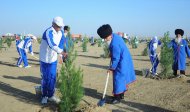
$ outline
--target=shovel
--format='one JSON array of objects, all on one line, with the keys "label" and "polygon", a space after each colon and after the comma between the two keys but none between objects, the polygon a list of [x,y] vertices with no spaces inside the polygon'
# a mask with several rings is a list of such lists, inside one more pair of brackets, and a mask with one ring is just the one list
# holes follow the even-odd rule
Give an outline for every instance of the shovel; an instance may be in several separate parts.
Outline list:
[{"label": "shovel", "polygon": [[156,58],[153,63],[151,68],[148,70],[147,71],[146,76],[145,74],[145,79],[149,74],[151,72],[153,71],[151,71],[154,66],[154,65],[160,54],[159,52],[158,55],[157,54]]},{"label": "shovel", "polygon": [[109,71],[107,74],[106,84],[105,85],[103,96],[100,101],[99,101],[97,105],[99,106],[103,106],[105,104],[106,98],[105,100],[105,96],[107,89],[107,87],[109,79]]},{"label": "shovel", "polygon": [[33,55],[29,54],[30,56],[38,60],[39,60],[39,58]]}]

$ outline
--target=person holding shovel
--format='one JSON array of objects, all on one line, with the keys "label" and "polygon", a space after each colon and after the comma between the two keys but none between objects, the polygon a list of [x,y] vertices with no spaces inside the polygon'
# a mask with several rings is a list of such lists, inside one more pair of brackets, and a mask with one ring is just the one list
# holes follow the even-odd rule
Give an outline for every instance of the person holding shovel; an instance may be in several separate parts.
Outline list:
[{"label": "person holding shovel", "polygon": [[[187,41],[184,38],[183,40],[184,31],[181,29],[176,29],[175,32],[176,38],[171,41],[168,45],[169,48],[170,46],[173,50],[173,60],[174,58],[173,64],[173,68],[172,66],[173,71],[173,75],[179,77],[182,75],[185,75],[186,63],[186,55],[187,55],[189,59],[190,57],[190,52]],[[180,75],[177,75],[177,70],[180,70]]]},{"label": "person holding shovel", "polygon": [[156,52],[158,45],[161,45],[161,41],[159,40],[158,40],[157,36],[156,36],[152,38],[148,45],[149,53],[150,60],[152,65],[152,69],[149,71],[152,73],[153,77],[157,76],[158,75],[156,71],[157,71],[157,69],[159,62],[158,55],[160,55],[156,53]]},{"label": "person holding shovel", "polygon": [[128,86],[128,85],[136,80],[136,79],[132,58],[128,49],[123,39],[118,35],[114,33],[112,33],[112,29],[110,25],[109,24],[105,24],[98,28],[97,32],[100,37],[106,41],[109,47],[111,59],[111,64],[108,70],[108,73],[113,74],[113,94],[114,96],[112,100],[112,104],[114,104],[119,103],[121,99],[124,99],[124,94],[126,90],[127,92]]},{"label": "person holding shovel", "polygon": [[60,103],[60,99],[56,97],[55,98],[54,92],[55,94],[56,75],[57,61],[57,55],[59,54],[64,56],[65,58],[66,54],[63,49],[65,40],[64,33],[64,32],[62,29],[63,25],[64,27],[63,19],[60,17],[56,17],[53,19],[52,26],[46,30],[45,31],[43,34],[43,35],[40,47],[40,70],[42,78],[41,82],[42,90],[42,98],[41,103],[43,104],[47,104],[47,100],[52,101],[56,103]]}]

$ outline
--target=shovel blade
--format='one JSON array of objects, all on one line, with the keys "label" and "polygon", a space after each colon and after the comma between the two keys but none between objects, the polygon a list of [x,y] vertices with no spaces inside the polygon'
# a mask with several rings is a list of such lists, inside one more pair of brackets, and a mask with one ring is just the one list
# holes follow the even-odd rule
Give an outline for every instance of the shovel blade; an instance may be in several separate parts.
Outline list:
[{"label": "shovel blade", "polygon": [[104,99],[106,98],[102,99],[98,102],[97,106],[98,105],[99,106],[103,106],[104,105],[106,100]]},{"label": "shovel blade", "polygon": [[147,69],[146,71],[145,78],[149,76],[150,71]]}]

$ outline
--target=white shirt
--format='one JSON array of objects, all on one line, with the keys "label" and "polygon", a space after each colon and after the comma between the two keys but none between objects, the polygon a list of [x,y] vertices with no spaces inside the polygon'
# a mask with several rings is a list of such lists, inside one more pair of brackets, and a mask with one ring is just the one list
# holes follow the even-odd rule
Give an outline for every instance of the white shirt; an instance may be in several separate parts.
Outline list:
[{"label": "white shirt", "polygon": [[45,63],[52,63],[56,61],[57,61],[57,54],[62,52],[63,51],[64,37],[64,32],[62,31],[58,31],[57,33],[53,27],[48,28],[46,31],[45,31],[43,35],[42,40],[40,47],[40,61],[44,62]]}]

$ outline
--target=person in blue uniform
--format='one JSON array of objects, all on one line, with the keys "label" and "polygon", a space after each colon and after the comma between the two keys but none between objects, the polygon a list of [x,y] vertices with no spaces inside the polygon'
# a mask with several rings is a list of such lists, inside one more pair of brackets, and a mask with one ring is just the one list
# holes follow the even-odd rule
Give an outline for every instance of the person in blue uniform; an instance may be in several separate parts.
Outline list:
[{"label": "person in blue uniform", "polygon": [[125,91],[127,91],[128,87],[128,85],[136,80],[135,71],[134,72],[134,67],[131,55],[123,39],[118,35],[114,33],[112,33],[112,29],[110,25],[109,24],[105,24],[98,28],[97,32],[100,37],[106,41],[109,47],[111,59],[111,64],[109,70],[108,68],[108,73],[113,74],[113,92],[114,96],[112,102],[114,104],[119,103],[122,98],[123,100]]},{"label": "person in blue uniform", "polygon": [[176,38],[171,41],[168,45],[168,47],[174,48],[173,49],[173,56],[174,62],[173,60],[173,65],[172,70],[173,68],[173,74],[174,76],[178,76],[178,75],[177,74],[178,69],[180,71],[180,75],[185,75],[186,63],[186,54],[189,59],[190,57],[190,52],[187,41],[184,38],[183,40],[184,31],[181,29],[176,29],[175,32]]},{"label": "person in blue uniform", "polygon": [[[73,42],[71,38],[72,37],[68,37],[71,36],[67,34],[70,32],[70,27],[68,26],[64,26],[63,30],[64,28],[64,36],[65,38],[64,45],[63,49],[65,53],[68,53],[69,52],[69,48],[73,46]],[[68,57],[68,55],[64,55],[66,56],[61,56],[62,60],[61,58],[61,63],[64,62],[65,62]]]},{"label": "person in blue uniform", "polygon": [[160,45],[161,45],[161,41],[159,40],[158,40],[157,36],[156,36],[152,38],[148,45],[149,53],[150,60],[152,65],[151,74],[152,72],[153,78],[155,75],[159,75],[157,73],[157,67],[159,63],[158,54],[157,55],[156,50],[159,44]]},{"label": "person in blue uniform", "polygon": [[41,82],[42,90],[42,98],[41,103],[43,104],[47,104],[47,101],[52,101],[56,103],[57,103],[61,102],[59,101],[61,100],[54,95],[55,91],[56,77],[57,64],[57,60],[58,54],[61,55],[65,56],[66,54],[63,49],[64,47],[65,38],[64,36],[64,32],[62,29],[63,25],[64,27],[63,20],[61,17],[55,17],[53,20],[52,25],[50,28],[46,29],[43,35],[40,47],[40,70],[42,78]]},{"label": "person in blue uniform", "polygon": [[27,56],[28,49],[30,50],[28,51],[32,54],[30,55],[34,55],[32,48],[32,44],[33,40],[36,40],[36,37],[34,36],[27,35],[24,40],[23,40],[17,45],[20,56],[18,59],[17,64],[17,66],[21,68],[22,67],[21,63],[23,62],[24,64],[24,68],[29,68],[32,67],[28,65]]},{"label": "person in blue uniform", "polygon": [[21,53],[20,55],[18,44],[21,42],[20,35],[18,34],[13,35],[15,36],[16,46],[17,51],[20,57]]}]

